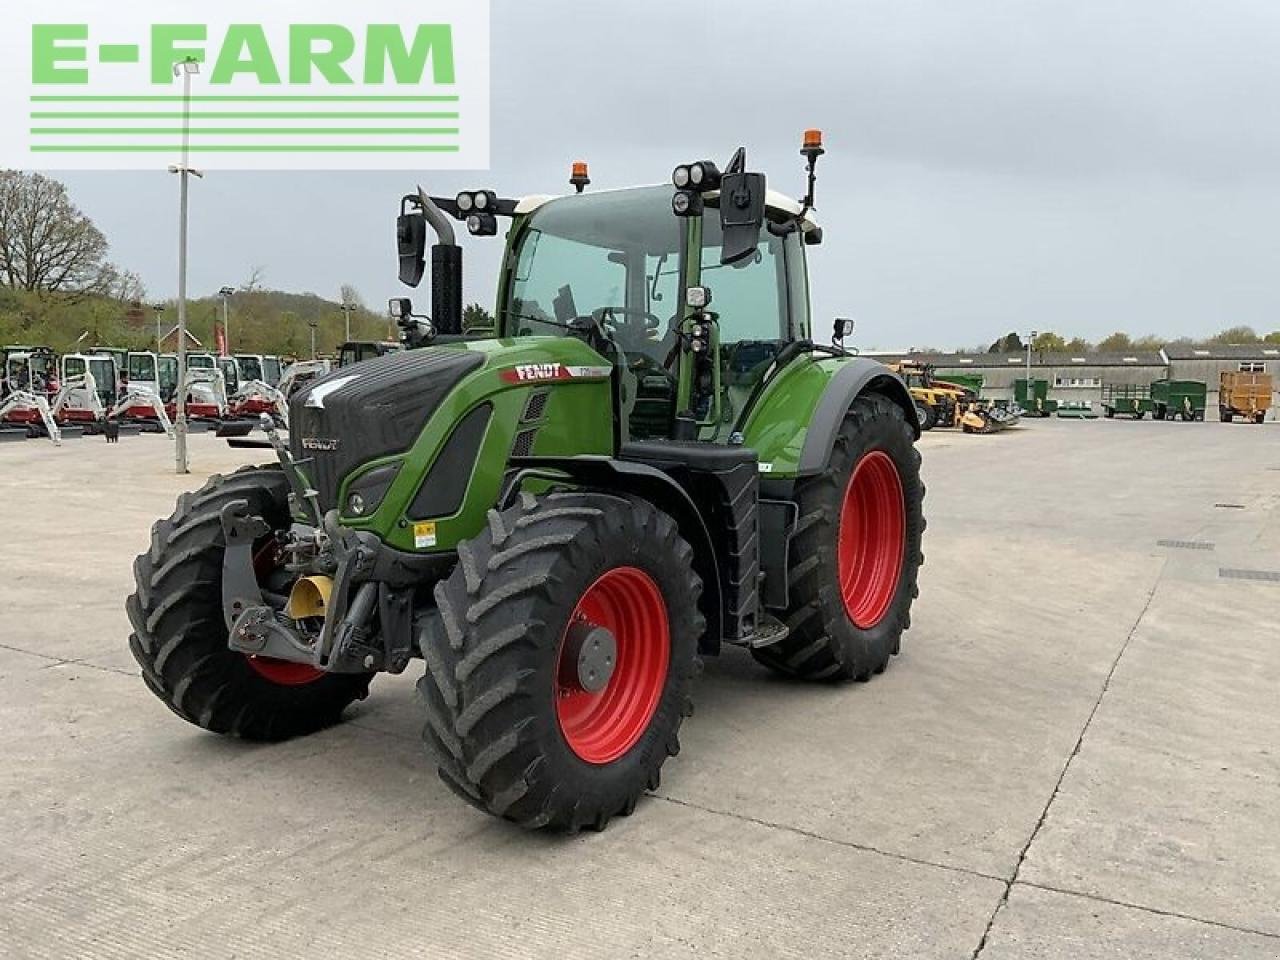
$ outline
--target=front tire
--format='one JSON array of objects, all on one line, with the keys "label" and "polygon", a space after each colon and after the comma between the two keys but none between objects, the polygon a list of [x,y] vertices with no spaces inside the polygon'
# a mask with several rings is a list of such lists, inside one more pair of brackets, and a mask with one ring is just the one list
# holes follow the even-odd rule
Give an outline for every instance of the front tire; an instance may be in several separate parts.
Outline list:
[{"label": "front tire", "polygon": [[[273,741],[314,732],[337,721],[344,708],[367,695],[371,675],[324,674],[304,664],[253,657],[231,650],[221,604],[222,561],[225,547],[220,511],[234,500],[248,501],[250,512],[263,517],[275,531],[289,527],[288,482],[280,469],[247,467],[227,476],[214,476],[198,492],[182,494],[172,516],[153,525],[150,549],[134,561],[136,592],[127,599],[126,609],[134,630],[129,644],[147,685],[175,714],[203,729],[253,740]],[[255,556],[266,557],[270,544],[259,544]]]},{"label": "front tire", "polygon": [[[644,791],[658,788],[661,765],[679,751],[678,730],[691,708],[688,693],[697,665],[697,643],[706,626],[698,608],[702,584],[693,570],[693,554],[670,517],[645,500],[598,493],[560,493],[538,498],[523,494],[520,506],[490,514],[486,531],[459,546],[458,568],[435,589],[437,612],[425,622],[419,641],[428,668],[418,686],[428,719],[423,733],[443,780],[472,805],[527,827],[574,832],[582,828],[603,829],[614,815],[629,815]],[[605,645],[588,652],[597,638]]]},{"label": "front tire", "polygon": [[845,418],[824,474],[800,481],[795,491],[801,514],[790,551],[789,578],[792,602],[785,619],[790,633],[777,644],[751,650],[757,661],[778,672],[800,678],[838,681],[865,680],[884,670],[910,623],[910,606],[918,594],[917,577],[922,560],[921,541],[925,523],[922,506],[925,488],[920,476],[921,458],[900,408],[887,398],[875,394],[858,397]]}]

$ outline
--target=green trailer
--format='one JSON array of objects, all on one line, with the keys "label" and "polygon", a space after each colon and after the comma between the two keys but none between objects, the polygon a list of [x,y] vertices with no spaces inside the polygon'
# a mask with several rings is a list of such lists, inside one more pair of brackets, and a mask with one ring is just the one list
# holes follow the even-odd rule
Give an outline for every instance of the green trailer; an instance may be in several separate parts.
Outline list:
[{"label": "green trailer", "polygon": [[976,395],[980,395],[985,381],[983,375],[965,372],[946,371],[935,373],[935,379],[949,383],[970,390]]},{"label": "green trailer", "polygon": [[1059,405],[1056,411],[1056,416],[1061,419],[1097,419],[1099,415],[1089,401],[1078,400],[1076,401],[1065,401]]},{"label": "green trailer", "polygon": [[1103,384],[1101,401],[1105,417],[1127,416],[1137,420],[1142,419],[1153,410],[1150,384],[1113,384]]},{"label": "green trailer", "polygon": [[1153,381],[1150,386],[1150,395],[1153,418],[1157,420],[1172,420],[1180,418],[1185,422],[1203,421],[1207,404],[1207,386],[1205,382],[1190,380],[1175,380],[1167,378]]},{"label": "green trailer", "polygon": [[1047,380],[1032,380],[1029,391],[1027,378],[1019,378],[1014,381],[1014,399],[1028,416],[1049,417],[1058,409],[1058,401],[1048,398],[1049,384]]}]

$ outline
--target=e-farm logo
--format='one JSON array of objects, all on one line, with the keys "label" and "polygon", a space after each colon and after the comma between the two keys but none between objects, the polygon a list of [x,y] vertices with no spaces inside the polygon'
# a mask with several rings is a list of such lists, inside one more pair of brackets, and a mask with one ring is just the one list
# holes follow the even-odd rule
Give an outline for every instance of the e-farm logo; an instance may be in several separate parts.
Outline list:
[{"label": "e-farm logo", "polygon": [[359,4],[344,0],[227,0],[213,5],[177,0],[127,0],[106,6],[95,0],[51,0],[21,15],[25,19],[1,39],[0,166],[45,169],[156,169],[187,157],[193,166],[217,169],[482,169],[488,166],[489,130],[488,0],[363,0]]}]

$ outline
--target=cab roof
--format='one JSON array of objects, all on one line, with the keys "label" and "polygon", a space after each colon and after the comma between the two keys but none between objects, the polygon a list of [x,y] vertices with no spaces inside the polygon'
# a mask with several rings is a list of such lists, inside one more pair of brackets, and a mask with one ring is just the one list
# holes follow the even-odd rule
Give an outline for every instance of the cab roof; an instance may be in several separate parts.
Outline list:
[{"label": "cab roof", "polygon": [[[802,204],[789,196],[771,189],[766,189],[766,208],[789,217],[796,217],[802,211]],[[557,195],[536,194],[518,198],[514,213],[520,215],[531,213],[550,201],[574,197],[578,194],[563,194]],[[589,191],[589,194],[610,193],[665,186],[670,184],[645,184],[619,188]],[[820,228],[809,210],[801,221],[801,228],[805,233]],[[704,195],[709,198],[718,197],[720,191],[709,191]]]}]

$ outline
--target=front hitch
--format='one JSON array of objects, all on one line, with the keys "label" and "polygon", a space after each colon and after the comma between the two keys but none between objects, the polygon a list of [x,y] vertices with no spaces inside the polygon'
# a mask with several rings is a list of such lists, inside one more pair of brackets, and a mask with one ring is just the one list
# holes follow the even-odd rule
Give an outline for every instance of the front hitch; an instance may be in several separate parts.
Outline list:
[{"label": "front hitch", "polygon": [[225,542],[222,575],[222,611],[229,630],[229,648],[242,653],[301,663],[329,673],[358,673],[379,670],[402,671],[411,655],[403,641],[389,651],[373,626],[374,613],[378,611],[385,630],[388,624],[395,626],[394,635],[408,641],[410,612],[406,596],[372,580],[378,555],[378,541],[373,535],[341,527],[333,510],[324,519],[324,529],[338,564],[327,601],[323,603],[323,626],[314,643],[294,628],[296,621],[289,616],[290,605],[279,611],[263,596],[254,567],[253,544],[271,531],[263,518],[250,514],[247,500],[237,500],[225,505],[220,516]]}]

